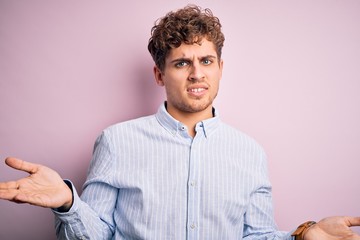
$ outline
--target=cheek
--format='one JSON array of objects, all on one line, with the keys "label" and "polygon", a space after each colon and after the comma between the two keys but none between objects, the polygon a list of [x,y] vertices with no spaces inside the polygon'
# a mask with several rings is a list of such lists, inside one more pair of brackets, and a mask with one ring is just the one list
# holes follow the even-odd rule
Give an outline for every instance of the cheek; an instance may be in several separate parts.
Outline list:
[{"label": "cheek", "polygon": [[183,89],[184,83],[185,82],[187,82],[181,79],[183,78],[167,78],[165,82],[164,83],[165,87],[170,90],[174,91],[178,91],[182,89]]},{"label": "cheek", "polygon": [[217,95],[219,88],[219,81],[217,81],[214,85],[213,90],[213,94],[216,95]]},{"label": "cheek", "polygon": [[180,90],[180,85],[179,87],[176,83],[172,82],[169,82],[165,83],[165,88],[168,95],[177,95],[177,92],[181,91]]},{"label": "cheek", "polygon": [[212,71],[208,73],[209,74],[207,75],[212,77],[210,78],[212,83],[214,86],[218,86],[221,79],[222,73],[221,75],[221,71],[217,71],[219,70],[215,71]]}]

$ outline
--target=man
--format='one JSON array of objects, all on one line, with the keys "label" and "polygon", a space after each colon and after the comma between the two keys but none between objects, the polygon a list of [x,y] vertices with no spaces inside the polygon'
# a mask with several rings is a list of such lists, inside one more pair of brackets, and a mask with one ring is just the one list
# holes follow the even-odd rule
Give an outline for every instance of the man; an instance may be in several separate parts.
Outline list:
[{"label": "man", "polygon": [[157,22],[153,29],[148,48],[155,62],[154,74],[157,85],[165,87],[167,99],[156,114],[149,116],[117,124],[105,129],[96,141],[93,157],[81,199],[70,181],[63,181],[57,173],[47,167],[12,158],[5,159],[7,164],[16,169],[29,172],[31,176],[19,180],[0,184],[0,198],[16,202],[27,203],[52,209],[56,217],[56,233],[59,239],[291,239],[291,233],[295,234],[297,239],[360,239],[349,227],[360,225],[360,218],[352,217],[337,217],[327,218],[317,223],[308,222],[300,227],[294,232],[287,233],[278,231],[274,222],[272,209],[271,188],[267,175],[265,154],[260,146],[252,139],[222,122],[213,106],[213,101],[217,95],[223,67],[221,55],[224,39],[219,20],[208,10],[203,10],[195,6],[189,6],[175,12],[171,12]]}]

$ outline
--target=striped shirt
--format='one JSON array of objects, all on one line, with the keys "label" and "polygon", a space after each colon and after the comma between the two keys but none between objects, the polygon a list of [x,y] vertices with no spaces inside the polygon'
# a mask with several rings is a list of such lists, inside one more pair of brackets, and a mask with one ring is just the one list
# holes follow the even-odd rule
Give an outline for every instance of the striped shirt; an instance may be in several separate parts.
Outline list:
[{"label": "striped shirt", "polygon": [[105,129],[96,141],[93,157],[80,199],[73,186],[74,200],[72,208],[66,213],[54,212],[56,216],[56,233],[59,239],[222,239],[291,239],[290,233],[278,231],[274,222],[273,215],[271,189],[267,174],[266,158],[263,149],[251,138],[221,121],[216,113],[214,117],[200,122],[196,126],[196,134],[194,138],[188,135],[186,126],[168,114],[163,103],[156,114],[117,124]]}]

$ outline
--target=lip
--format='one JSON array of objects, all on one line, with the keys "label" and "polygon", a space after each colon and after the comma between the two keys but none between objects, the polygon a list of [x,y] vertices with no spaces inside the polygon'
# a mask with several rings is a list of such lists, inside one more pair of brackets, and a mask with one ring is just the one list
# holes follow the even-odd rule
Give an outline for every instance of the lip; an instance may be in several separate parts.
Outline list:
[{"label": "lip", "polygon": [[199,97],[205,95],[208,91],[208,87],[203,85],[194,85],[192,86],[187,88],[187,93],[192,96],[197,97]]}]

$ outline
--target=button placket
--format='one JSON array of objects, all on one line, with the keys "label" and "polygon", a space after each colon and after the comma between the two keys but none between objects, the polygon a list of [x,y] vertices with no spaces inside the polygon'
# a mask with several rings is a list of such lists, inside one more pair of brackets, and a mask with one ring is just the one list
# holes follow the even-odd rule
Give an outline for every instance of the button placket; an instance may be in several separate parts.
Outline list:
[{"label": "button placket", "polygon": [[188,239],[197,239],[199,225],[198,224],[199,219],[200,197],[199,181],[200,167],[201,162],[197,144],[200,144],[201,135],[196,137],[192,141],[190,152],[189,161],[189,165],[188,188],[188,224],[187,222],[188,230],[188,234],[187,232]]}]

